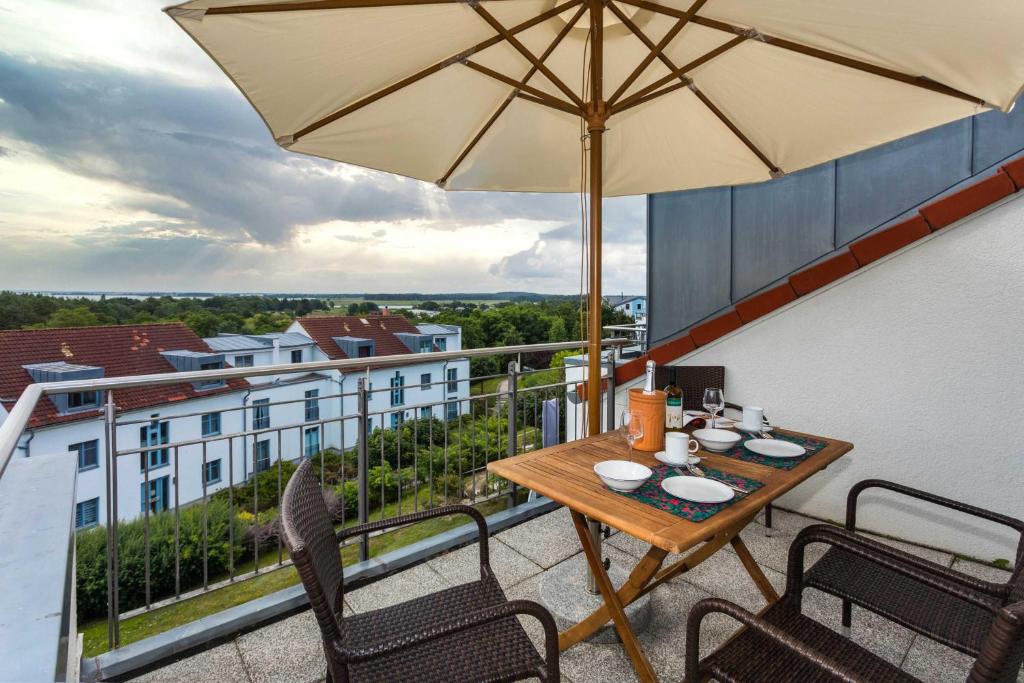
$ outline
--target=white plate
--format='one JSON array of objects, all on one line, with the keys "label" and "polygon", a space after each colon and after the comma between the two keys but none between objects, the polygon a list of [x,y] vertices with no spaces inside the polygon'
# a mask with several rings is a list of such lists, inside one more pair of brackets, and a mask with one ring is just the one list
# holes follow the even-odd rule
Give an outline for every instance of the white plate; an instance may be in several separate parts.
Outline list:
[{"label": "white plate", "polygon": [[747,433],[753,434],[762,433],[770,433],[773,431],[773,427],[766,425],[762,426],[759,430],[752,430],[747,428],[743,426],[742,422],[737,422],[736,428]]},{"label": "white plate", "polygon": [[763,455],[778,458],[792,458],[804,455],[807,451],[802,447],[793,443],[776,439],[752,439],[745,442],[745,447],[753,452]]},{"label": "white plate", "polygon": [[[685,465],[684,464],[671,461],[667,459],[666,451],[658,451],[654,457],[662,463],[672,466],[681,467]],[[694,455],[689,455],[689,464],[697,464],[701,462],[701,458]]]},{"label": "white plate", "polygon": [[721,483],[709,479],[692,476],[675,476],[663,479],[661,483],[662,488],[672,496],[695,502],[708,504],[721,503],[731,500],[735,495],[733,490]]}]

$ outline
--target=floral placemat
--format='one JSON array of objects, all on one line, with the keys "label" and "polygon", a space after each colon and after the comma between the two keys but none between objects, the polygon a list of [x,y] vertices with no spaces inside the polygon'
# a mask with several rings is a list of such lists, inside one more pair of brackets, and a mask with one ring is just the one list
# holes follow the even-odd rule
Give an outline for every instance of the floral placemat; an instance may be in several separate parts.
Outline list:
[{"label": "floral placemat", "polygon": [[[723,503],[707,504],[693,502],[673,496],[660,486],[663,479],[676,476],[694,476],[686,473],[679,475],[675,468],[667,465],[661,465],[652,469],[654,474],[643,486],[632,492],[614,492],[691,521],[698,522],[705,520],[735,502],[744,498],[745,494],[738,493],[730,500]],[[709,477],[723,481],[752,493],[762,487],[764,483],[745,477],[727,473],[708,467],[701,467]]]},{"label": "floral placemat", "polygon": [[773,434],[773,437],[779,440],[786,441],[802,446],[807,451],[804,455],[792,458],[779,458],[762,455],[754,452],[745,447],[744,442],[754,437],[744,438],[730,449],[719,454],[749,462],[765,465],[779,469],[788,470],[792,469],[808,458],[819,452],[826,446],[828,442],[817,439],[786,434]]}]

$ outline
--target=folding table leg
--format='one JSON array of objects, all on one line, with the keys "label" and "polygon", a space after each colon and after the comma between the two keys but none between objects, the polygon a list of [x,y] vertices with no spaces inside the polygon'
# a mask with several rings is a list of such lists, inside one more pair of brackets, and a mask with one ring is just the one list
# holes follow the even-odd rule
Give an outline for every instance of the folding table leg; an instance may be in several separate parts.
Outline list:
[{"label": "folding table leg", "polygon": [[775,589],[756,562],[738,534],[730,542],[747,572],[769,604],[773,603],[779,600],[779,596]]},{"label": "folding table leg", "polygon": [[603,566],[601,559],[595,550],[585,516],[572,509],[571,515],[586,558],[595,577],[618,633],[640,680],[646,682],[658,681],[656,675],[638,640],[626,615],[622,604]]}]

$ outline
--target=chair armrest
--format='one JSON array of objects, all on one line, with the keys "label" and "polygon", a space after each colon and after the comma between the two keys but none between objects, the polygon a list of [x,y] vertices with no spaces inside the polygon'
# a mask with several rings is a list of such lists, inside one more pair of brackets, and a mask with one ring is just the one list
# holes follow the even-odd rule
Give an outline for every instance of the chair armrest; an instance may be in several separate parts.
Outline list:
[{"label": "chair armrest", "polygon": [[520,614],[535,617],[541,624],[545,633],[545,650],[546,680],[559,681],[559,655],[557,627],[551,614],[542,606],[536,602],[524,600],[513,600],[500,605],[493,606],[452,620],[442,621],[424,631],[411,636],[393,639],[362,648],[347,649],[335,644],[334,650],[337,655],[348,662],[357,662],[381,656],[447,636],[491,622],[500,620]]},{"label": "chair armrest", "polygon": [[798,599],[803,589],[803,572],[805,549],[809,543],[823,543],[837,547],[938,590],[944,592],[989,611],[994,611],[992,604],[978,596],[978,592],[997,598],[1004,598],[1008,593],[1008,586],[984,581],[929,562],[874,540],[866,538],[848,530],[826,524],[817,524],[802,529],[790,547],[787,570],[787,591]]},{"label": "chair armrest", "polygon": [[729,616],[760,635],[800,657],[813,662],[841,680],[851,683],[865,683],[867,679],[846,668],[824,653],[820,652],[797,640],[781,629],[731,602],[718,598],[707,598],[698,602],[690,611],[687,624],[686,648],[686,670],[684,683],[698,683],[700,679],[699,661],[700,627],[704,617],[712,613],[719,613]]},{"label": "chair armrest", "polygon": [[337,540],[341,542],[349,538],[381,530],[418,522],[433,518],[456,514],[464,514],[472,518],[477,525],[481,567],[490,571],[487,522],[481,513],[470,505],[449,505],[382,520],[344,528],[337,533]]}]

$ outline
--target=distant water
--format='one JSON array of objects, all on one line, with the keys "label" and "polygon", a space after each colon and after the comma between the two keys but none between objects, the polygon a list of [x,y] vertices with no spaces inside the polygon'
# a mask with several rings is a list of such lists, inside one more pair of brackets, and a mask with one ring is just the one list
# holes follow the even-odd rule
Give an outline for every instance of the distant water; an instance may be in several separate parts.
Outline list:
[{"label": "distant water", "polygon": [[183,293],[161,292],[140,293],[132,292],[78,292],[33,290],[11,290],[21,294],[38,294],[50,296],[57,298],[78,299],[99,300],[104,296],[109,299],[113,298],[144,299],[152,297],[164,297],[206,299],[215,295],[207,293]]}]

